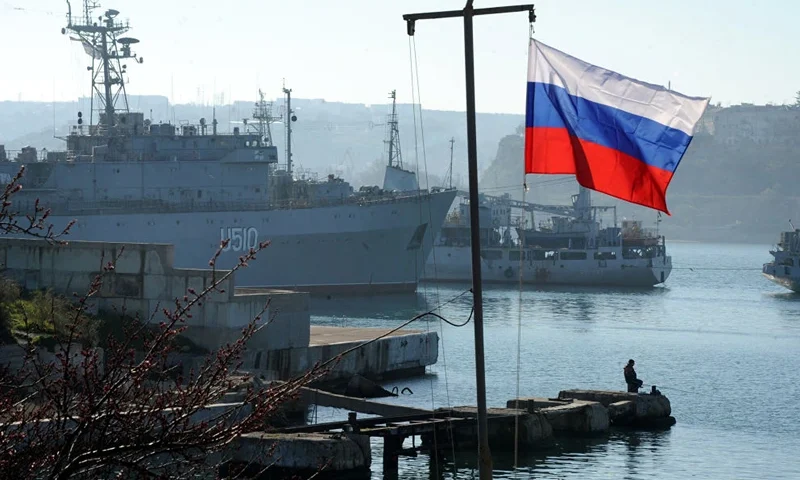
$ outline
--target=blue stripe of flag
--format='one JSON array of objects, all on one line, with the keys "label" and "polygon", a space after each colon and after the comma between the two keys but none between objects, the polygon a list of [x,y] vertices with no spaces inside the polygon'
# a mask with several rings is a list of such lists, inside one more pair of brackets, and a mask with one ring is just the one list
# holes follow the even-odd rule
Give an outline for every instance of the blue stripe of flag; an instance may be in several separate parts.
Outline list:
[{"label": "blue stripe of flag", "polygon": [[654,167],[674,172],[693,137],[682,131],[669,127],[652,120],[570,94],[563,88],[555,85],[532,82],[528,82],[526,118],[526,127],[566,128],[572,135],[583,140],[617,150]]}]

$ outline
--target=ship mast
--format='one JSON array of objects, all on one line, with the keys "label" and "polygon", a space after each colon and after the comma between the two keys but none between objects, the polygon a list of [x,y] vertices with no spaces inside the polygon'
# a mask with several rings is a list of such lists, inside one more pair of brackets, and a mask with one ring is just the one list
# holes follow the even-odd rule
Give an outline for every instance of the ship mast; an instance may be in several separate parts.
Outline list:
[{"label": "ship mast", "polygon": [[398,122],[396,110],[396,90],[392,90],[389,96],[392,100],[392,110],[387,119],[388,133],[388,139],[384,142],[388,144],[388,166],[390,167],[394,166],[400,169],[403,169],[399,138]]},{"label": "ship mast", "polygon": [[292,163],[291,140],[292,128],[291,123],[296,121],[297,119],[291,107],[291,89],[287,89],[284,83],[283,92],[285,95],[285,107],[286,141],[286,150],[287,172],[290,176],[292,173]]},{"label": "ship mast", "polygon": [[576,213],[577,218],[581,220],[587,221],[591,220],[591,198],[590,190],[582,186],[579,186],[579,192],[573,199],[573,203]]},{"label": "ship mast", "polygon": [[255,105],[252,116],[257,121],[256,130],[259,137],[259,146],[273,146],[273,140],[271,132],[270,123],[281,119],[272,115],[272,103],[265,100],[264,94],[259,88],[259,100]]},{"label": "ship mast", "polygon": [[[77,37],[70,36],[71,40],[81,42],[86,53],[92,57],[92,65],[86,68],[92,72],[92,110],[96,96],[102,111],[101,120],[98,124],[100,132],[106,136],[113,136],[116,122],[114,113],[118,110],[127,113],[129,109],[125,87],[124,75],[128,66],[120,61],[130,58],[141,65],[144,59],[131,52],[130,44],[138,43],[138,39],[127,37],[119,37],[130,29],[129,23],[115,20],[120,11],[112,9],[105,10],[104,15],[94,18],[93,13],[100,5],[94,0],[83,0],[83,18],[73,23],[70,4],[68,0],[68,23],[66,28],[62,28],[61,33],[73,32]],[[97,68],[99,63],[101,68]],[[92,121],[90,116],[90,126]]]},{"label": "ship mast", "polygon": [[449,189],[452,189],[453,166],[453,161],[454,143],[455,141],[453,136],[449,141],[450,145],[450,162],[448,171],[448,175]]}]

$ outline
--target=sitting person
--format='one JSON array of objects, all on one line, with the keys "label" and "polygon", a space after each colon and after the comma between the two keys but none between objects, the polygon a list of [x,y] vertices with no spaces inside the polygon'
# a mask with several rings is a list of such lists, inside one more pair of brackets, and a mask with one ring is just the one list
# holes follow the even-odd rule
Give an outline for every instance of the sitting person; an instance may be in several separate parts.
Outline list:
[{"label": "sitting person", "polygon": [[629,359],[628,363],[624,368],[624,376],[627,386],[627,392],[632,393],[638,393],[639,388],[641,388],[643,384],[643,381],[638,379],[634,367],[635,363],[633,359]]}]

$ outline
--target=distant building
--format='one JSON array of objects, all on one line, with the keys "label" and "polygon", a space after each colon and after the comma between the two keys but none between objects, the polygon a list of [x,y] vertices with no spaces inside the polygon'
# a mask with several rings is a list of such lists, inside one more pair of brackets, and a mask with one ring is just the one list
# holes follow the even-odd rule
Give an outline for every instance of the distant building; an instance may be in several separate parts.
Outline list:
[{"label": "distant building", "polygon": [[724,108],[716,107],[709,107],[701,121],[698,131],[713,135],[715,143],[730,145],[736,145],[743,142],[759,144],[792,144],[797,142],[800,137],[800,107],[785,105],[764,105],[742,104]]}]

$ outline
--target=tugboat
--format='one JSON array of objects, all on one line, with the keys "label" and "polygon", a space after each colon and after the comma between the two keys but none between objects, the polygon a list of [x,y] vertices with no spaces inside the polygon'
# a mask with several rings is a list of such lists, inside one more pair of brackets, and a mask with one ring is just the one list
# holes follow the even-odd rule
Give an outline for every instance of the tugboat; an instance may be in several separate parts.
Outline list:
[{"label": "tugboat", "polygon": [[776,250],[771,250],[770,253],[773,257],[773,261],[763,265],[762,270],[762,274],[770,280],[792,291],[800,293],[800,229],[794,229],[793,231],[783,232],[780,235],[780,239]]}]

